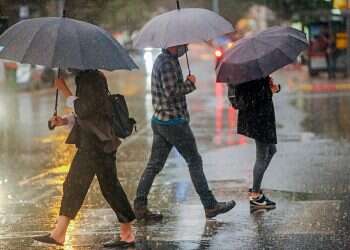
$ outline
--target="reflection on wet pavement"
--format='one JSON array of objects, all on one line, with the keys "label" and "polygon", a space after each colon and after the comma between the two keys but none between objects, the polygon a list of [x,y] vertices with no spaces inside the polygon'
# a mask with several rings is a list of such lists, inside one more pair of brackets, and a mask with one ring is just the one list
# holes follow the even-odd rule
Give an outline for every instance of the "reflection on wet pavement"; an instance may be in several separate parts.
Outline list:
[{"label": "reflection on wet pavement", "polygon": [[[205,169],[211,188],[219,200],[235,199],[238,205],[233,211],[214,220],[205,220],[203,209],[190,181],[187,166],[176,150],[172,151],[164,171],[156,178],[149,201],[151,208],[161,210],[166,217],[162,223],[153,225],[135,224],[138,242],[134,249],[146,250],[199,249],[229,250],[234,249],[348,249],[350,245],[350,222],[349,171],[350,129],[347,108],[349,100],[347,95],[308,95],[291,92],[285,92],[275,97],[279,139],[278,152],[270,167],[263,184],[268,195],[277,202],[277,209],[269,211],[250,211],[247,190],[251,183],[255,149],[250,140],[235,134],[237,112],[229,107],[226,97],[226,86],[214,82],[213,62],[201,55],[211,53],[206,47],[194,46],[190,51],[193,72],[197,72],[198,90],[188,98],[192,114],[191,121],[204,162]],[[0,249],[53,249],[78,250],[101,249],[101,243],[117,235],[119,228],[115,215],[103,199],[97,181],[92,185],[77,219],[70,225],[65,248],[49,247],[33,242],[30,237],[42,234],[52,229],[59,209],[63,182],[75,150],[72,146],[63,144],[68,130],[58,129],[53,132],[47,130],[47,119],[52,113],[54,90],[19,94],[5,89],[0,91],[0,241]],[[141,72],[115,72],[107,74],[111,91],[126,95],[131,112],[138,122],[138,133],[124,142],[118,154],[117,167],[119,178],[131,201],[135,195],[137,182],[148,159],[152,137],[149,122],[152,112],[147,74]],[[282,73],[275,77],[282,85],[287,81]],[[64,107],[62,97],[60,106]]]}]

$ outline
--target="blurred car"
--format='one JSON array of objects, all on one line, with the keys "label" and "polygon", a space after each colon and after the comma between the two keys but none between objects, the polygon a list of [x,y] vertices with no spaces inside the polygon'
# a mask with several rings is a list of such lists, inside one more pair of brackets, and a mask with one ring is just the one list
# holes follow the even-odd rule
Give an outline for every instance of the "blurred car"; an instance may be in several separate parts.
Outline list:
[{"label": "blurred car", "polygon": [[214,54],[216,62],[216,66],[217,66],[225,55],[225,54],[229,49],[233,48],[235,44],[233,40],[231,35],[225,35],[214,39],[210,42],[211,46],[215,49],[214,52]]}]

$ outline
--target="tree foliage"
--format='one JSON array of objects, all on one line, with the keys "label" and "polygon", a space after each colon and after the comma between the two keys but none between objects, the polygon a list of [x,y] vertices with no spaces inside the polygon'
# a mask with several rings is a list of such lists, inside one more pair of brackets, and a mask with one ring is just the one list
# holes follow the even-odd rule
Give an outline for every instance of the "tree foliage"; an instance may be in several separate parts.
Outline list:
[{"label": "tree foliage", "polygon": [[[116,31],[121,31],[128,30],[130,33],[139,28],[154,15],[162,11],[170,10],[176,8],[176,0],[65,0],[66,4],[67,16],[83,20],[100,25],[105,26]],[[220,14],[229,20],[234,24],[247,13],[250,7],[256,4],[266,5],[275,12],[278,17],[282,19],[290,19],[296,16],[308,15],[312,11],[330,8],[331,3],[323,0],[219,0],[220,10]],[[10,24],[18,21],[19,6],[24,3],[30,5],[31,17],[42,16],[53,16],[58,14],[56,9],[58,0],[0,0],[0,15],[5,15],[10,17]],[[180,0],[181,7],[193,7],[212,8],[212,0],[192,0],[190,1]]]}]

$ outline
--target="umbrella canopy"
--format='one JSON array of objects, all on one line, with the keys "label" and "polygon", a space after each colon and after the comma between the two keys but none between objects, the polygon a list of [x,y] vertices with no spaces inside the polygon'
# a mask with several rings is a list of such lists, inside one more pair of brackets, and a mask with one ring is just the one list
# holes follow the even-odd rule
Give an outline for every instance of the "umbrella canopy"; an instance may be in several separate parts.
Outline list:
[{"label": "umbrella canopy", "polygon": [[45,18],[37,18],[25,20],[18,23],[9,28],[0,38],[0,46],[3,47],[0,53],[0,58],[16,61],[22,63],[42,65],[52,68],[58,67],[64,69],[73,68],[82,70],[87,69],[101,69],[110,70],[125,69],[129,70],[137,68],[137,66],[122,46],[107,32],[101,28],[92,24],[68,18],[49,17]]},{"label": "umbrella canopy", "polygon": [[134,42],[134,47],[139,49],[148,47],[157,48],[167,48],[173,46],[198,42],[208,41],[221,35],[233,32],[233,28],[231,24],[222,17],[215,13],[206,9],[194,8],[186,8],[180,9],[179,9],[168,12],[155,17],[148,22],[142,29],[137,36]]},{"label": "umbrella canopy", "polygon": [[217,68],[217,82],[228,82],[232,84],[237,84],[259,79],[267,76],[279,69],[295,61],[299,54],[308,47],[308,42],[305,33],[289,27],[272,27],[268,29],[250,37],[242,39],[237,43],[235,47],[230,50],[223,59]]}]

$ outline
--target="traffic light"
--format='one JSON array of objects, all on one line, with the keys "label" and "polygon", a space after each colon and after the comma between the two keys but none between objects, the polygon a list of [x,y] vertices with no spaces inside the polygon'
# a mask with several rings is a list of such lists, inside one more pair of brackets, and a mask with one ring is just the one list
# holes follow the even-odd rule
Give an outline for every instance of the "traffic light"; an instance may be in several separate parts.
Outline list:
[{"label": "traffic light", "polygon": [[0,15],[0,34],[2,34],[9,26],[9,22],[8,17],[1,17]]}]

